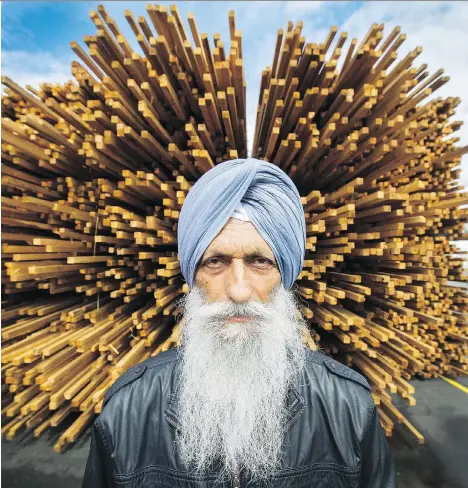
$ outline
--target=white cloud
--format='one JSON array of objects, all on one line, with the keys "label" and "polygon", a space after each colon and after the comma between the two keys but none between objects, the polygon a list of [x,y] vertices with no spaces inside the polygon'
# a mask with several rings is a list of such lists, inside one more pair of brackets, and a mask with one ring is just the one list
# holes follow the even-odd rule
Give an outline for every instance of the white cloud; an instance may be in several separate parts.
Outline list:
[{"label": "white cloud", "polygon": [[4,51],[2,54],[2,75],[7,76],[23,87],[28,84],[38,89],[41,83],[64,83],[69,80],[75,80],[71,73],[71,61],[73,53],[68,57],[64,58],[58,58],[46,52],[38,53],[31,53],[23,51]]},{"label": "white cloud", "polygon": [[287,5],[285,11],[288,13],[305,13],[317,11],[323,7],[324,2],[320,0],[313,0],[311,1],[289,1],[283,2]]}]

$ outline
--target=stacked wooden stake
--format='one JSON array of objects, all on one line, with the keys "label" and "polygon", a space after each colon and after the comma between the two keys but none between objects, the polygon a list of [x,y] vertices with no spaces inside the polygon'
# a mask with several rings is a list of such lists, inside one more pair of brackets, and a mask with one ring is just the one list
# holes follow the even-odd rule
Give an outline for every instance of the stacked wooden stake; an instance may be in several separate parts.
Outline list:
[{"label": "stacked wooden stake", "polygon": [[[321,333],[323,347],[327,352],[341,356],[347,364],[357,366],[370,380],[385,430],[390,435],[395,421],[408,423],[391,403],[390,393],[398,393],[412,405],[414,389],[407,381],[415,375],[427,378],[443,374],[467,374],[466,347],[468,332],[465,316],[467,297],[464,291],[449,284],[448,280],[465,281],[461,260],[453,256],[457,251],[450,241],[467,238],[464,228],[468,215],[468,195],[458,183],[460,158],[468,149],[456,147],[457,138],[448,138],[462,123],[448,121],[460,100],[452,98],[421,102],[449,79],[440,70],[430,77],[424,64],[416,69],[411,65],[422,49],[418,47],[398,63],[396,51],[405,37],[397,28],[385,39],[382,25],[374,24],[360,45],[353,39],[348,51],[343,50],[346,33],[341,34],[330,53],[337,30],[334,26],[323,44],[305,43],[300,22],[295,27],[290,22],[286,33],[279,29],[273,64],[263,71],[253,155],[277,164],[288,173],[302,192],[307,225],[307,253],[304,268],[297,282],[299,292],[308,304],[307,314]],[[341,53],[346,58],[338,69]],[[410,427],[421,441],[422,436]]]},{"label": "stacked wooden stake", "polygon": [[[74,42],[70,44],[80,60],[71,64],[76,82],[23,88],[3,77],[2,117],[2,392],[3,434],[10,439],[23,428],[39,435],[78,412],[75,422],[62,434],[55,447],[56,452],[75,441],[101,409],[104,392],[126,369],[179,343],[178,301],[188,289],[180,274],[176,240],[179,211],[192,184],[218,162],[247,155],[244,81],[241,34],[230,11],[230,49],[215,34],[213,49],[206,34],[199,34],[193,15],[188,18],[193,44],[175,6],[147,5],[148,19],[124,13],[142,52],[136,52],[102,5],[90,15],[97,34],[85,37],[87,51]],[[324,44],[306,44],[301,34],[302,24],[289,24],[285,35],[279,30],[273,66],[263,71],[253,155],[276,163],[292,177],[301,191],[307,223],[307,257],[297,285],[312,332],[324,350],[362,371],[371,381],[385,431],[390,435],[394,422],[403,422],[422,440],[421,436],[392,405],[390,393],[397,392],[411,404],[415,403],[409,378],[466,373],[467,295],[450,281],[466,281],[459,252],[451,241],[465,238],[468,197],[458,183],[460,158],[467,148],[456,148],[457,139],[450,136],[462,123],[449,121],[459,100],[451,98],[420,102],[447,80],[439,72],[429,77],[425,67],[411,68],[419,48],[396,65],[396,49],[405,37],[396,29],[383,41],[383,26],[374,25],[360,46],[353,40],[343,63],[339,64],[347,34],[342,34],[330,52],[337,29],[333,28]]]}]

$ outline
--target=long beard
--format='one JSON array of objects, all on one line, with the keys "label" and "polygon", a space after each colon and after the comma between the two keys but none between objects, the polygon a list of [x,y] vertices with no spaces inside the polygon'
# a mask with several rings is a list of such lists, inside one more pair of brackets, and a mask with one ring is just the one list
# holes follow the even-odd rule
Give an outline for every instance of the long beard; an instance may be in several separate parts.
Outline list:
[{"label": "long beard", "polygon": [[[291,383],[298,380],[304,365],[305,349],[302,342],[302,334],[306,324],[298,310],[294,293],[281,285],[273,290],[269,303],[253,302],[244,303],[224,302],[208,303],[201,289],[195,286],[181,303],[184,308],[184,320],[181,345],[181,373],[179,387],[181,431],[178,440],[182,460],[197,473],[211,470],[216,463],[222,476],[244,469],[252,479],[266,479],[280,466],[287,413],[286,404],[287,394]],[[252,318],[248,322],[231,322],[226,319],[236,315],[245,315]]]}]

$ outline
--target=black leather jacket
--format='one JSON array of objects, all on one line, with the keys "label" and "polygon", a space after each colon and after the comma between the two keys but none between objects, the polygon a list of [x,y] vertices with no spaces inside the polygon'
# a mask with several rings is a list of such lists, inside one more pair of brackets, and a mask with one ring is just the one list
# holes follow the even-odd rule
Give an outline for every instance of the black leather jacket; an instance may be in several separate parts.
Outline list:
[{"label": "black leather jacket", "polygon": [[[287,431],[285,460],[280,470],[274,473],[270,486],[280,487],[349,488],[396,488],[396,481],[393,463],[371,394],[369,384],[361,375],[321,353],[308,351],[306,381],[291,388],[288,398],[289,417]],[[178,352],[174,348],[128,370],[106,392],[103,409],[93,426],[91,445],[82,487],[87,488],[117,487],[121,488],[178,487],[205,488],[212,487],[259,486],[248,481],[241,472],[239,477],[228,479],[222,484],[215,484],[216,472],[197,478],[185,468],[174,448],[176,429],[180,429],[178,414],[178,401],[174,386],[177,378]]]}]

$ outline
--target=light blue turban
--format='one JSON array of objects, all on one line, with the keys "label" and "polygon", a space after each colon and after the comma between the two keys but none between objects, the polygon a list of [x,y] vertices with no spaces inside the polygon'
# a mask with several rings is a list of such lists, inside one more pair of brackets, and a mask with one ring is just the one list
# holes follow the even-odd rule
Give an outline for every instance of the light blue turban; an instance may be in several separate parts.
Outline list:
[{"label": "light blue turban", "polygon": [[284,287],[289,289],[300,274],[304,260],[306,235],[304,211],[298,191],[293,182],[282,169],[271,163],[252,158],[227,161],[217,165],[202,176],[191,188],[184,202],[179,216],[178,231],[178,250],[182,274],[192,290],[197,265],[207,248],[232,216],[233,212],[241,203],[254,227],[270,247],[278,264]]}]

